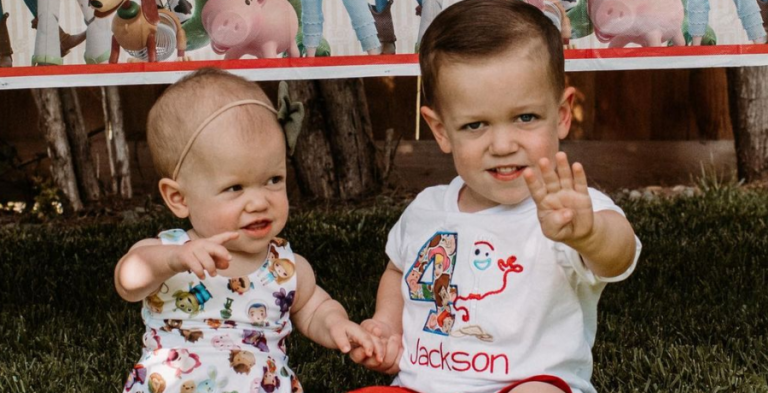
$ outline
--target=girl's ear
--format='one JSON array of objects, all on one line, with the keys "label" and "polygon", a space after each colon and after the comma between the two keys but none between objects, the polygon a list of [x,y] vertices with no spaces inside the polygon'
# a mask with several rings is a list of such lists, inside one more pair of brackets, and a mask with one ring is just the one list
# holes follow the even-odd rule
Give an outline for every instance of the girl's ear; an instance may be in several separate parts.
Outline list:
[{"label": "girl's ear", "polygon": [[180,218],[187,218],[189,215],[189,211],[182,191],[179,184],[175,181],[168,178],[162,178],[159,183],[159,191],[165,203],[172,212],[175,215]]}]

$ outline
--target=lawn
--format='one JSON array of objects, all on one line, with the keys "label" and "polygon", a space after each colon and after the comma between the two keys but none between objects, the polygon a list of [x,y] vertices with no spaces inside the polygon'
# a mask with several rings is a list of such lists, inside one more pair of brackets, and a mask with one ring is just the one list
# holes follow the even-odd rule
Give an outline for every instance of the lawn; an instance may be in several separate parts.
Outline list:
[{"label": "lawn", "polygon": [[[627,281],[609,286],[601,298],[593,380],[599,392],[768,392],[768,290],[766,276],[768,269],[768,191],[715,185],[694,197],[646,200],[619,200],[645,247],[636,271]],[[0,392],[104,393],[120,391],[127,372],[139,356],[143,330],[138,304],[125,303],[114,293],[112,279],[114,264],[133,242],[179,224],[167,215],[150,215],[130,224],[45,225],[5,226],[0,233]],[[349,309],[352,318],[359,321],[372,314],[378,279],[385,265],[384,245],[389,227],[395,222],[403,206],[392,207],[380,202],[376,207],[316,210],[293,213],[284,234],[295,250],[313,263],[320,284]],[[340,392],[365,385],[386,383],[391,379],[365,370],[338,354],[312,344],[296,333],[289,349],[293,368],[297,371],[307,392]]]}]

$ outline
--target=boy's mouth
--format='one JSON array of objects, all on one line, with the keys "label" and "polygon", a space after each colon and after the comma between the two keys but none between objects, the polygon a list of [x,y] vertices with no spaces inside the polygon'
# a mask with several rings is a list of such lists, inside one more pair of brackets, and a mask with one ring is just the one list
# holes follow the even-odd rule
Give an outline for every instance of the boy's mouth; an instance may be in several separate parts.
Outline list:
[{"label": "boy's mouth", "polygon": [[527,166],[500,166],[494,168],[488,169],[488,172],[495,178],[499,180],[506,181],[510,181],[515,179],[521,176],[523,171]]},{"label": "boy's mouth", "polygon": [[257,238],[266,236],[270,232],[272,225],[272,220],[257,220],[241,228],[243,230],[249,235]]}]

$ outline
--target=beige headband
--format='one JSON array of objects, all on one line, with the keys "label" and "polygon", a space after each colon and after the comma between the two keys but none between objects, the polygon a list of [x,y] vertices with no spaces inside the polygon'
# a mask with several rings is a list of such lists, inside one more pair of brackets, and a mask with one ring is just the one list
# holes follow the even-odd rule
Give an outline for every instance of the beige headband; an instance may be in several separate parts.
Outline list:
[{"label": "beige headband", "polygon": [[278,111],[274,109],[271,105],[259,100],[248,99],[246,100],[241,100],[232,102],[220,108],[204,119],[192,135],[181,153],[176,166],[174,170],[172,180],[176,181],[179,172],[184,159],[188,153],[197,137],[208,124],[224,112],[234,107],[253,104],[261,106],[267,109],[276,115],[278,115]]}]

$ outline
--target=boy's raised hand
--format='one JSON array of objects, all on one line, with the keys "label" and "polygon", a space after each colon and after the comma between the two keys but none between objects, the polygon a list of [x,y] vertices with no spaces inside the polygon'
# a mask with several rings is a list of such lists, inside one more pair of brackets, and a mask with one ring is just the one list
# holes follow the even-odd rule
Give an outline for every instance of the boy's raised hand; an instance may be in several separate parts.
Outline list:
[{"label": "boy's raised hand", "polygon": [[399,370],[399,363],[403,350],[401,336],[398,334],[393,334],[391,328],[387,325],[379,321],[373,319],[369,319],[362,322],[360,325],[373,335],[374,339],[378,340],[383,347],[383,352],[380,352],[381,356],[371,356],[367,354],[360,348],[353,349],[350,353],[350,358],[356,363],[360,364],[369,369],[387,374],[396,374]]},{"label": "boy's raised hand", "polygon": [[225,269],[229,266],[229,262],[232,258],[229,252],[222,244],[235,239],[240,235],[236,232],[224,232],[208,238],[201,238],[190,241],[180,246],[174,256],[168,263],[170,268],[175,272],[191,271],[201,279],[205,279],[205,271],[208,271],[211,276],[216,276],[217,269]]},{"label": "boy's raised hand", "polygon": [[571,168],[565,152],[558,152],[555,157],[556,169],[546,157],[539,160],[539,166],[541,173],[541,177],[537,176],[533,169],[527,168],[523,174],[531,195],[537,206],[538,216],[544,235],[552,240],[566,243],[583,239],[593,231],[594,215],[592,208],[592,202],[588,192],[586,175],[583,166],[575,162]]}]

